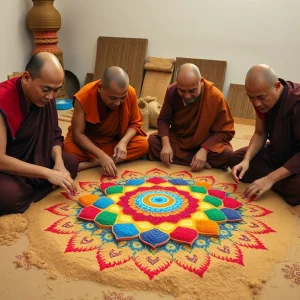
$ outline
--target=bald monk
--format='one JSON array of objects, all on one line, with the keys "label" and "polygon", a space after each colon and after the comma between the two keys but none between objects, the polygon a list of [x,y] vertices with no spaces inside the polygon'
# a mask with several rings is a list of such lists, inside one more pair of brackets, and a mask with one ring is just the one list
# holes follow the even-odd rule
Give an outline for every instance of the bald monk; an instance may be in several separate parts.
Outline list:
[{"label": "bald monk", "polygon": [[105,70],[101,79],[88,84],[81,89],[74,97],[74,111],[72,119],[72,124],[69,128],[65,143],[65,150],[74,155],[79,161],[79,171],[90,168],[102,166],[105,175],[116,176],[117,172],[116,164],[120,162],[134,160],[146,155],[148,148],[148,144],[145,133],[141,128],[143,121],[138,105],[135,91],[129,84],[129,79],[127,74],[123,69],[113,66]]},{"label": "bald monk", "polygon": [[272,189],[281,195],[289,204],[294,205],[300,204],[300,84],[295,83],[278,78],[273,69],[266,65],[255,65],[248,72],[245,81],[245,86],[248,96],[256,111],[256,120],[255,131],[248,147],[237,150],[233,155],[230,162],[233,177],[237,183],[240,181],[251,183],[247,188],[244,193],[246,197],[253,199],[259,198],[267,190]]},{"label": "bald monk", "polygon": [[64,72],[58,59],[50,53],[39,53],[32,57],[26,67],[26,71],[22,76],[0,83],[0,215],[12,213],[23,213],[29,206],[31,202],[36,202],[52,191],[53,187],[58,186],[73,194],[77,190],[72,178],[76,177],[78,166],[77,160],[69,154],[62,152],[63,140],[59,126],[55,104],[55,94],[62,85],[64,77]]},{"label": "bald monk", "polygon": [[176,78],[176,83],[170,85],[167,90],[164,102],[158,120],[158,133],[150,135],[149,140],[150,146],[148,156],[150,160],[161,160],[165,165],[176,164],[190,166],[193,172],[199,171],[203,168],[220,167],[227,169],[228,165],[228,159],[232,152],[232,148],[230,142],[234,135],[234,122],[226,101],[223,95],[213,84],[202,77],[197,66],[190,64],[184,64],[177,69]]}]

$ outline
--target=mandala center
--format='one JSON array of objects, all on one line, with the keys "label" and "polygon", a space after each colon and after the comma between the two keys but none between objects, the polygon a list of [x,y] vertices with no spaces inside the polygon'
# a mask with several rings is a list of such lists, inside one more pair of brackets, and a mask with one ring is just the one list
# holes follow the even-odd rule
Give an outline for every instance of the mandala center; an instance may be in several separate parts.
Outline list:
[{"label": "mandala center", "polygon": [[148,191],[139,193],[135,198],[134,203],[136,207],[146,212],[157,213],[161,213],[172,212],[178,210],[183,205],[183,201],[180,196],[168,191],[164,191],[158,190],[160,191],[153,190],[155,191]]}]

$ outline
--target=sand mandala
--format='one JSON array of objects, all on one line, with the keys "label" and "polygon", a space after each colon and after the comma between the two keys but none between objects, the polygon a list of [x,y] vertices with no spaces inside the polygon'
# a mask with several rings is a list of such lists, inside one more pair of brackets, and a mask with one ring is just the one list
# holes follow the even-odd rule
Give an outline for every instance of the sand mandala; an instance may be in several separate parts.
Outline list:
[{"label": "sand mandala", "polygon": [[70,236],[65,246],[65,253],[72,253],[95,251],[95,257],[101,271],[108,268],[116,268],[132,260],[137,268],[147,275],[151,280],[174,264],[189,272],[193,272],[202,278],[214,259],[233,264],[244,266],[244,258],[243,249],[254,251],[268,250],[259,238],[263,235],[275,233],[273,229],[263,222],[264,217],[273,212],[250,202],[243,197],[241,193],[236,192],[237,185],[230,183],[218,183],[213,176],[201,176],[193,177],[191,173],[184,171],[169,174],[161,169],[153,169],[143,174],[132,171],[124,171],[120,180],[101,176],[100,182],[79,182],[80,188],[76,195],[72,196],[62,193],[69,201],[46,208],[48,212],[58,216],[58,219],[45,230],[57,235]]}]

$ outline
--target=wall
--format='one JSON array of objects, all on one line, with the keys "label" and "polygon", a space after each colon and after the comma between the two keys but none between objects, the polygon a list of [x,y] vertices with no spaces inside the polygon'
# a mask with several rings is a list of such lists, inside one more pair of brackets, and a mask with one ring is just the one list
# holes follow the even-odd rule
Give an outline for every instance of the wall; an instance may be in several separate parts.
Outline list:
[{"label": "wall", "polygon": [[29,11],[32,6],[32,1],[28,0],[1,0],[0,19],[1,52],[0,59],[0,82],[7,79],[7,75],[13,72],[22,72],[24,69],[31,54],[32,47],[32,40],[30,32],[27,28],[26,23],[27,12]]},{"label": "wall", "polygon": [[65,68],[75,73],[83,84],[87,72],[94,72],[97,36],[141,37],[149,39],[148,56],[173,57],[179,56],[223,60],[228,62],[224,93],[227,94],[229,83],[243,83],[246,72],[255,63],[265,63],[271,65],[280,77],[300,82],[299,68],[300,70],[300,41],[296,35],[300,26],[299,12],[300,8],[300,1],[294,0],[240,0],[217,1],[189,0],[182,1],[176,0],[129,0],[125,1],[115,0],[56,0],[55,5],[62,14],[62,28],[59,34],[60,38],[60,46],[64,52]]}]

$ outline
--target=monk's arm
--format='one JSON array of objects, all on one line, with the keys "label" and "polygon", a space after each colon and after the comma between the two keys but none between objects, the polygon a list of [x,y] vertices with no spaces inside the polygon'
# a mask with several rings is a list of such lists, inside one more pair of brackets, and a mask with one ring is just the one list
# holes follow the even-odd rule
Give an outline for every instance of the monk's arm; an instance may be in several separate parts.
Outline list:
[{"label": "monk's arm", "polygon": [[257,116],[256,115],[256,120],[255,131],[253,135],[249,144],[249,146],[246,153],[244,157],[244,160],[248,160],[250,162],[255,155],[264,147],[267,140],[267,133],[265,127],[265,122],[262,120]]},{"label": "monk's arm", "polygon": [[64,164],[62,157],[62,147],[60,145],[56,145],[54,146],[53,146],[51,155],[53,160],[55,164]]},{"label": "monk's arm", "polygon": [[55,164],[63,164],[62,153],[63,141],[64,139],[62,135],[62,131],[58,124],[58,117],[56,108],[54,104],[53,103],[55,113],[54,117],[56,124],[56,126],[54,134],[54,147],[53,145],[51,156]]},{"label": "monk's arm", "polygon": [[50,169],[25,162],[10,156],[6,155],[7,139],[7,128],[3,117],[0,113],[0,171],[8,174],[21,176],[28,177],[42,178],[47,179],[49,175]]},{"label": "monk's arm", "polygon": [[136,130],[132,128],[128,128],[125,133],[123,137],[120,141],[120,143],[124,143],[127,147],[128,144],[131,140],[137,133],[137,131]]},{"label": "monk's arm", "polygon": [[[293,174],[300,175],[300,152],[296,152],[288,161],[286,161],[280,169],[285,169],[290,174],[285,177],[287,177]],[[298,144],[298,149],[300,149],[300,106],[299,104],[295,106],[293,110],[292,125],[294,136],[294,137]]]},{"label": "monk's arm", "polygon": [[92,143],[92,142],[84,133],[86,124],[85,115],[81,105],[77,99],[75,99],[74,110],[72,120],[72,134],[73,140],[79,147],[88,152],[99,158],[101,157],[106,154],[100,149]]}]

